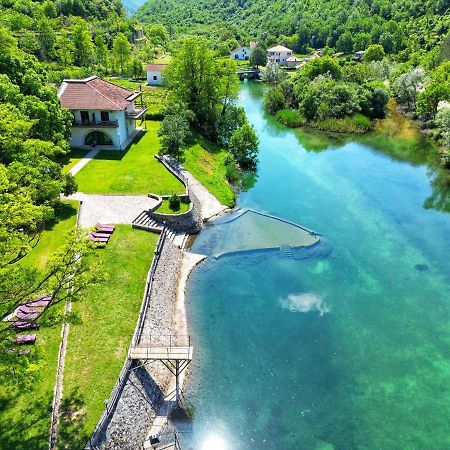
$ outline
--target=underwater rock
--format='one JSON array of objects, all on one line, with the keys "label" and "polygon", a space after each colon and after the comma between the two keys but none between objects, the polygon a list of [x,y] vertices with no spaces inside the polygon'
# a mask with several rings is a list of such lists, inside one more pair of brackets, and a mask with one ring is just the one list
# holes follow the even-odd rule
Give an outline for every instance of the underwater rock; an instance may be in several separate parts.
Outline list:
[{"label": "underwater rock", "polygon": [[429,266],[425,264],[416,264],[415,267],[416,270],[423,272],[423,271],[427,271],[429,270]]}]

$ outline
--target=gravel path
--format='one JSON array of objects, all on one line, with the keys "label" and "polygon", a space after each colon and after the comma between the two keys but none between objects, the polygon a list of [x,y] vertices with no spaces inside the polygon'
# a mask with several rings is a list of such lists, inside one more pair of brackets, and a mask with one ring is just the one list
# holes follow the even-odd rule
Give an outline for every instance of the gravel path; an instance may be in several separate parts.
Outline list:
[{"label": "gravel path", "polygon": [[100,149],[96,148],[95,148],[90,151],[76,164],[67,172],[74,176],[93,158],[99,153]]},{"label": "gravel path", "polygon": [[155,206],[157,201],[147,196],[119,195],[105,195],[76,193],[66,198],[69,199],[78,200],[83,202],[80,214],[79,223],[81,227],[85,228],[94,226],[98,222],[102,223],[127,224],[131,224],[134,219],[143,211]]}]

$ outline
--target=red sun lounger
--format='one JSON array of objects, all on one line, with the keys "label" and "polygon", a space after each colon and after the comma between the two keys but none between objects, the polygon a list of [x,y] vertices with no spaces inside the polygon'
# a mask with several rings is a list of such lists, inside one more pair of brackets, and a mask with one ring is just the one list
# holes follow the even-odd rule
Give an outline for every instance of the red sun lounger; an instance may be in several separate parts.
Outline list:
[{"label": "red sun lounger", "polygon": [[40,325],[36,323],[32,322],[14,321],[16,322],[12,322],[11,326],[15,328],[20,330],[25,329],[38,329]]},{"label": "red sun lounger", "polygon": [[36,334],[28,334],[30,335],[25,335],[17,336],[16,338],[12,339],[12,342],[16,344],[34,344],[36,340]]},{"label": "red sun lounger", "polygon": [[35,313],[36,313],[40,312],[40,308],[30,305],[24,304],[26,305],[20,305],[18,308],[19,311],[26,314]]}]

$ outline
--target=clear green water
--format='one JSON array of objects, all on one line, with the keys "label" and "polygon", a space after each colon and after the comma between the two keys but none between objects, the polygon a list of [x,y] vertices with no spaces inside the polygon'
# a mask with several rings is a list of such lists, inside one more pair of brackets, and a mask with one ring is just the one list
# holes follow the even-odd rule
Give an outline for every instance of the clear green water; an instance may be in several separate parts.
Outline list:
[{"label": "clear green water", "polygon": [[[324,235],[333,250],[328,256],[297,260],[277,255],[237,255],[210,260],[194,272],[188,287],[189,320],[195,347],[195,360],[191,366],[187,394],[195,409],[192,449],[450,449],[450,214],[423,207],[432,205],[444,208],[448,203],[447,191],[430,164],[432,160],[424,143],[391,142],[378,135],[365,137],[362,142],[331,142],[320,136],[289,130],[279,125],[264,113],[260,85],[243,84],[240,101],[260,137],[261,149],[257,183],[240,197],[238,205],[269,213],[299,223]],[[198,238],[192,251],[208,252],[208,241],[218,245],[214,227],[208,227]]]}]

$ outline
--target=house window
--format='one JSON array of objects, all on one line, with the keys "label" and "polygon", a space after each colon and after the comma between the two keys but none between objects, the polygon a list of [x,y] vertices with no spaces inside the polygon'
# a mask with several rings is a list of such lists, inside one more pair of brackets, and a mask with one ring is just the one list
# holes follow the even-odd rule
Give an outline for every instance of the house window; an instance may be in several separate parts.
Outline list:
[{"label": "house window", "polygon": [[238,59],[239,57],[239,55],[237,54],[235,54],[235,59]]},{"label": "house window", "polygon": [[110,118],[109,120],[109,112],[107,111],[101,111],[101,121],[104,122],[109,122]]},{"label": "house window", "polygon": [[89,123],[89,112],[87,111],[80,111],[81,121],[83,123]]},{"label": "house window", "polygon": [[157,81],[157,77],[155,74],[153,77],[154,82],[155,81]]}]

